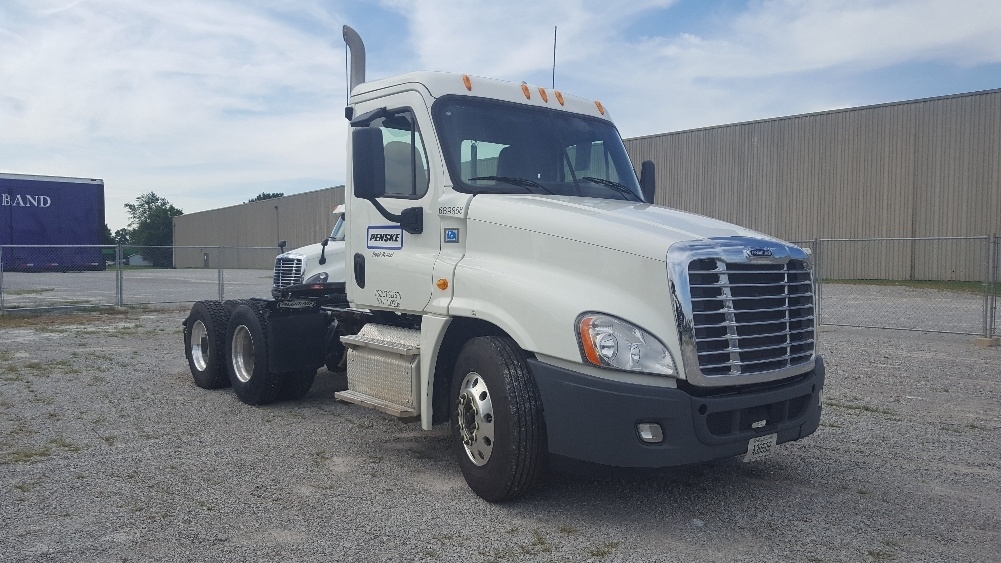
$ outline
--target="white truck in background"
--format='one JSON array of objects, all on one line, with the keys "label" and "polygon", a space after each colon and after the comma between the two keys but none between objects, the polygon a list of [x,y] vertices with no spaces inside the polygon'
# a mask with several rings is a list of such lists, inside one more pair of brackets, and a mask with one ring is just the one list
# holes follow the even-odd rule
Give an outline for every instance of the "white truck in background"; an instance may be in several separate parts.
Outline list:
[{"label": "white truck in background", "polygon": [[653,164],[643,163],[639,181],[603,105],[544,88],[463,75],[423,72],[365,82],[362,39],[346,25],[343,36],[351,51],[349,177],[345,192],[344,281],[293,276],[267,301],[197,302],[185,323],[185,349],[196,384],[207,388],[231,384],[241,400],[254,405],[307,393],[318,367],[346,354],[347,387],[335,398],[420,423],[426,431],[437,423],[449,423],[459,465],[471,490],[488,501],[511,500],[527,494],[547,468],[658,468],[740,455],[749,461],[772,454],[777,444],[813,434],[819,424],[825,365],[817,353],[810,254],[797,247],[727,223],[653,205]]}]

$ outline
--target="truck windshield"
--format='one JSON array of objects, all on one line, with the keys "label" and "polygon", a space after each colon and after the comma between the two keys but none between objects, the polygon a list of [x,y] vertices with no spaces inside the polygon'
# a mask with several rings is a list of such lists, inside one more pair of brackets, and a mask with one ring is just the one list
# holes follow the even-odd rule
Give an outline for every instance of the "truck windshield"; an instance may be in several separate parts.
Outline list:
[{"label": "truck windshield", "polygon": [[344,213],[338,215],[335,225],[330,233],[329,240],[334,241],[344,241]]},{"label": "truck windshield", "polygon": [[610,122],[551,109],[461,96],[442,97],[434,105],[434,118],[455,190],[468,193],[530,193],[643,201],[640,189],[617,130]]}]

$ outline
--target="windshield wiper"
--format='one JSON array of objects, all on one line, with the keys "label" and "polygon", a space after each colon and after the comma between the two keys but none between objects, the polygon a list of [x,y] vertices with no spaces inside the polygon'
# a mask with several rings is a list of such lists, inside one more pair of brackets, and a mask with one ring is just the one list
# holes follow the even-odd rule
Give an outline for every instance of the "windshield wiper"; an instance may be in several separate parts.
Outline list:
[{"label": "windshield wiper", "polygon": [[643,201],[633,191],[626,186],[618,182],[601,178],[585,176],[577,179],[587,181],[608,187],[623,194],[633,196],[638,201]]},{"label": "windshield wiper", "polygon": [[520,187],[528,188],[529,187],[536,187],[541,189],[550,194],[554,193],[541,184],[533,180],[525,178],[510,177],[504,176],[479,176],[477,177],[468,178],[467,181],[484,180],[489,180],[506,183]]}]

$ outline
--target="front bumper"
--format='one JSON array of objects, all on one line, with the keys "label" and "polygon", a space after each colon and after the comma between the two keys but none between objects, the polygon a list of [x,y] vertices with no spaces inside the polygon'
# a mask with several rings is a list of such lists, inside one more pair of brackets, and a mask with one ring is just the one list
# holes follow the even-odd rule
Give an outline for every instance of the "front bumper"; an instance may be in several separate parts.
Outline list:
[{"label": "front bumper", "polygon": [[[655,468],[688,464],[744,454],[752,437],[777,433],[777,444],[795,440],[811,435],[818,428],[821,411],[820,399],[825,377],[824,360],[818,356],[815,369],[789,383],[699,397],[680,389],[645,386],[602,379],[533,360],[529,362],[542,397],[550,453],[556,466],[595,464],[614,467]],[[637,423],[657,423],[663,428],[664,440],[657,445],[640,441],[636,428]],[[758,429],[751,426],[762,420],[766,423]]]}]

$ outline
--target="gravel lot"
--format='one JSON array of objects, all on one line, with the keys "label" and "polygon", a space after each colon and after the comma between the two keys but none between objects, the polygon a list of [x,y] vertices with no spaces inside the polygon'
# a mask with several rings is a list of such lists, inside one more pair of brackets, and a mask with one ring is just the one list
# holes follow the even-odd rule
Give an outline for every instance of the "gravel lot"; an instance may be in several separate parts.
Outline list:
[{"label": "gravel lot", "polygon": [[323,370],[306,400],[256,408],[241,404],[230,390],[206,391],[193,386],[183,357],[180,323],[186,311],[132,312],[0,320],[0,561],[493,561],[998,561],[1001,531],[1001,349],[977,349],[970,337],[838,328],[820,334],[829,374],[821,429],[807,440],[780,446],[775,458],[751,464],[730,460],[655,474],[600,478],[551,474],[528,499],[515,503],[490,506],[466,489],[442,427],[428,433],[379,413],[332,400],[346,381]]}]

